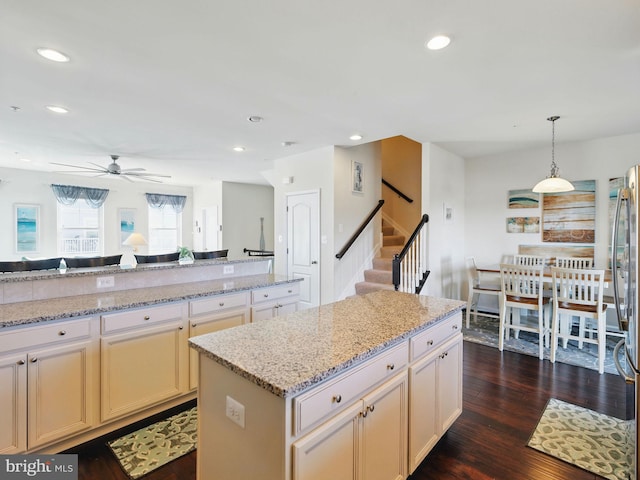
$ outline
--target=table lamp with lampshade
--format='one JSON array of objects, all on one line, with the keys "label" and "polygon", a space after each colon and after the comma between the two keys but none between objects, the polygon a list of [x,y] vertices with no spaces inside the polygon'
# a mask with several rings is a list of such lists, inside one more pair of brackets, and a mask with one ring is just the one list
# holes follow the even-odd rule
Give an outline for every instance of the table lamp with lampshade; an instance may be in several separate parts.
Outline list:
[{"label": "table lamp with lampshade", "polygon": [[131,246],[133,248],[129,251],[126,251],[122,256],[119,264],[121,269],[129,269],[136,268],[137,264],[137,261],[135,256],[135,252],[137,252],[139,246],[147,245],[147,241],[142,234],[134,232],[125,239],[123,245]]}]

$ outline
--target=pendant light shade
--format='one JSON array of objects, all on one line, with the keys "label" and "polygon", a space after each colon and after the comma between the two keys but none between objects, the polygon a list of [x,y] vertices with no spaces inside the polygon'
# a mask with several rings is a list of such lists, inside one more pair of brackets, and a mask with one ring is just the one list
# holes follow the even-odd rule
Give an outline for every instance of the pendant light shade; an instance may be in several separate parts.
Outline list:
[{"label": "pendant light shade", "polygon": [[546,119],[552,122],[552,158],[550,175],[546,178],[536,184],[533,188],[533,192],[538,193],[554,193],[572,191],[576,188],[569,182],[559,176],[559,169],[555,162],[555,121],[561,117],[557,116],[553,116]]}]

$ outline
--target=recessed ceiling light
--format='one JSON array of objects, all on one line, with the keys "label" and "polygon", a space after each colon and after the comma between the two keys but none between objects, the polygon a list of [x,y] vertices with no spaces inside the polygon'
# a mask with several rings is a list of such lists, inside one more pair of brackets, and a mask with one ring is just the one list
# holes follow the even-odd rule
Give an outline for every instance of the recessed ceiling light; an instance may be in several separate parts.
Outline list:
[{"label": "recessed ceiling light", "polygon": [[49,105],[45,107],[52,112],[64,114],[69,112],[69,110],[65,108],[60,106]]},{"label": "recessed ceiling light", "polygon": [[70,57],[63,53],[53,49],[45,48],[38,48],[37,53],[41,56],[47,59],[57,62],[68,62],[70,59]]},{"label": "recessed ceiling light", "polygon": [[350,140],[357,141],[362,139],[363,137],[362,135],[358,134],[354,134],[354,135],[349,136]]},{"label": "recessed ceiling light", "polygon": [[426,47],[431,50],[437,50],[445,48],[449,45],[451,40],[450,37],[443,35],[439,35],[432,38],[426,43]]},{"label": "recessed ceiling light", "polygon": [[242,152],[246,149],[244,147],[240,146],[235,146],[237,147],[233,147],[233,150],[237,152]]},{"label": "recessed ceiling light", "polygon": [[255,115],[253,115],[248,117],[248,121],[254,123],[259,123],[263,121],[263,118],[259,116]]}]

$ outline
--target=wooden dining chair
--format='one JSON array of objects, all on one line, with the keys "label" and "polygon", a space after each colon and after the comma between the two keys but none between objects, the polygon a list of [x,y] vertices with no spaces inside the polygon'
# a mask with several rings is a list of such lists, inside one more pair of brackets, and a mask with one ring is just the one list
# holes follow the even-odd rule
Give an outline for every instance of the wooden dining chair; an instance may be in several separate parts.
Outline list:
[{"label": "wooden dining chair", "polygon": [[[578,341],[580,346],[583,342],[596,344],[598,348],[598,372],[603,374],[606,348],[606,314],[607,306],[603,301],[604,279],[604,270],[586,269],[563,269],[552,266],[553,306],[553,312],[551,330],[551,345],[550,360],[554,363],[557,349],[558,339],[574,340]],[[580,325],[576,334],[571,321],[562,318],[563,315],[572,317],[576,316],[580,317]],[[594,328],[588,331],[584,327],[586,319],[596,322]],[[589,333],[595,333],[595,337]]]},{"label": "wooden dining chair", "polygon": [[514,255],[514,264],[518,265],[533,266],[545,266],[547,262],[547,257],[543,256],[535,255],[522,254]]},{"label": "wooden dining chair", "polygon": [[[492,284],[487,280],[481,278],[480,272],[478,272],[474,257],[468,257],[466,260],[468,287],[468,292],[466,314],[466,328],[470,327],[470,318],[473,311],[474,321],[477,322],[478,305],[481,295],[489,295],[498,299],[501,292],[499,283]],[[499,315],[485,313],[486,316],[499,317]]]},{"label": "wooden dining chair", "polygon": [[583,269],[586,268],[590,269],[593,268],[593,258],[587,257],[556,257],[555,262],[555,267],[560,268],[568,268],[572,269],[579,268]]},{"label": "wooden dining chair", "polygon": [[[549,328],[548,315],[545,314],[545,310],[549,310],[550,304],[550,298],[543,295],[543,265],[524,265],[500,264],[501,285],[500,308],[499,351],[503,350],[505,339],[508,339],[510,330],[514,330],[516,338],[519,331],[526,331],[538,334],[539,342],[539,359],[544,359],[544,347],[549,344]],[[535,323],[523,321],[520,315],[521,310],[533,311],[537,317]]]}]

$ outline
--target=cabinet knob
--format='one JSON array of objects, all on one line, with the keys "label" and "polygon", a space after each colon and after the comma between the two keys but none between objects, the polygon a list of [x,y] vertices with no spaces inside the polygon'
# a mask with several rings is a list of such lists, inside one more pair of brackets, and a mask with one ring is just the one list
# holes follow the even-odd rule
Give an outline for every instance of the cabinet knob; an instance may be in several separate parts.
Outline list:
[{"label": "cabinet knob", "polygon": [[179,326],[179,330],[183,330],[184,327],[183,326]]},{"label": "cabinet knob", "polygon": [[145,321],[150,319],[150,316],[146,315],[145,314],[144,319]]},{"label": "cabinet knob", "polygon": [[340,403],[342,399],[341,395],[339,394],[334,396],[333,395],[332,401],[336,403]]},{"label": "cabinet knob", "polygon": [[394,370],[395,366],[392,362],[391,364],[388,364],[387,367],[388,370]]},{"label": "cabinet knob", "polygon": [[457,330],[458,329],[458,325],[456,324],[455,323],[452,327],[453,330]]},{"label": "cabinet knob", "polygon": [[268,298],[269,294],[268,293],[264,293],[266,294],[263,294],[264,298]]},{"label": "cabinet knob", "polygon": [[224,302],[219,302],[219,306],[222,307],[224,306]]},{"label": "cabinet knob", "polygon": [[433,340],[429,340],[427,343],[428,346],[432,346],[434,342]]},{"label": "cabinet knob", "polygon": [[375,408],[375,405],[373,404],[368,406],[367,405],[367,410],[371,412],[373,412]]},{"label": "cabinet knob", "polygon": [[33,357],[29,360],[33,363],[37,362],[38,360],[38,358],[37,357]]},{"label": "cabinet knob", "polygon": [[190,324],[193,326],[191,327],[195,327],[194,328],[198,325],[195,323]]},{"label": "cabinet knob", "polygon": [[65,334],[67,333],[66,330],[62,330],[57,333],[61,336],[67,335]]},{"label": "cabinet knob", "polygon": [[289,295],[290,294],[293,292],[290,288],[290,290],[288,290]]},{"label": "cabinet knob", "polygon": [[23,360],[19,360],[17,363],[17,365],[24,365],[25,363],[25,361]]},{"label": "cabinet knob", "polygon": [[368,413],[368,409],[366,409],[362,412],[361,413],[362,417],[365,418],[367,417]]}]

